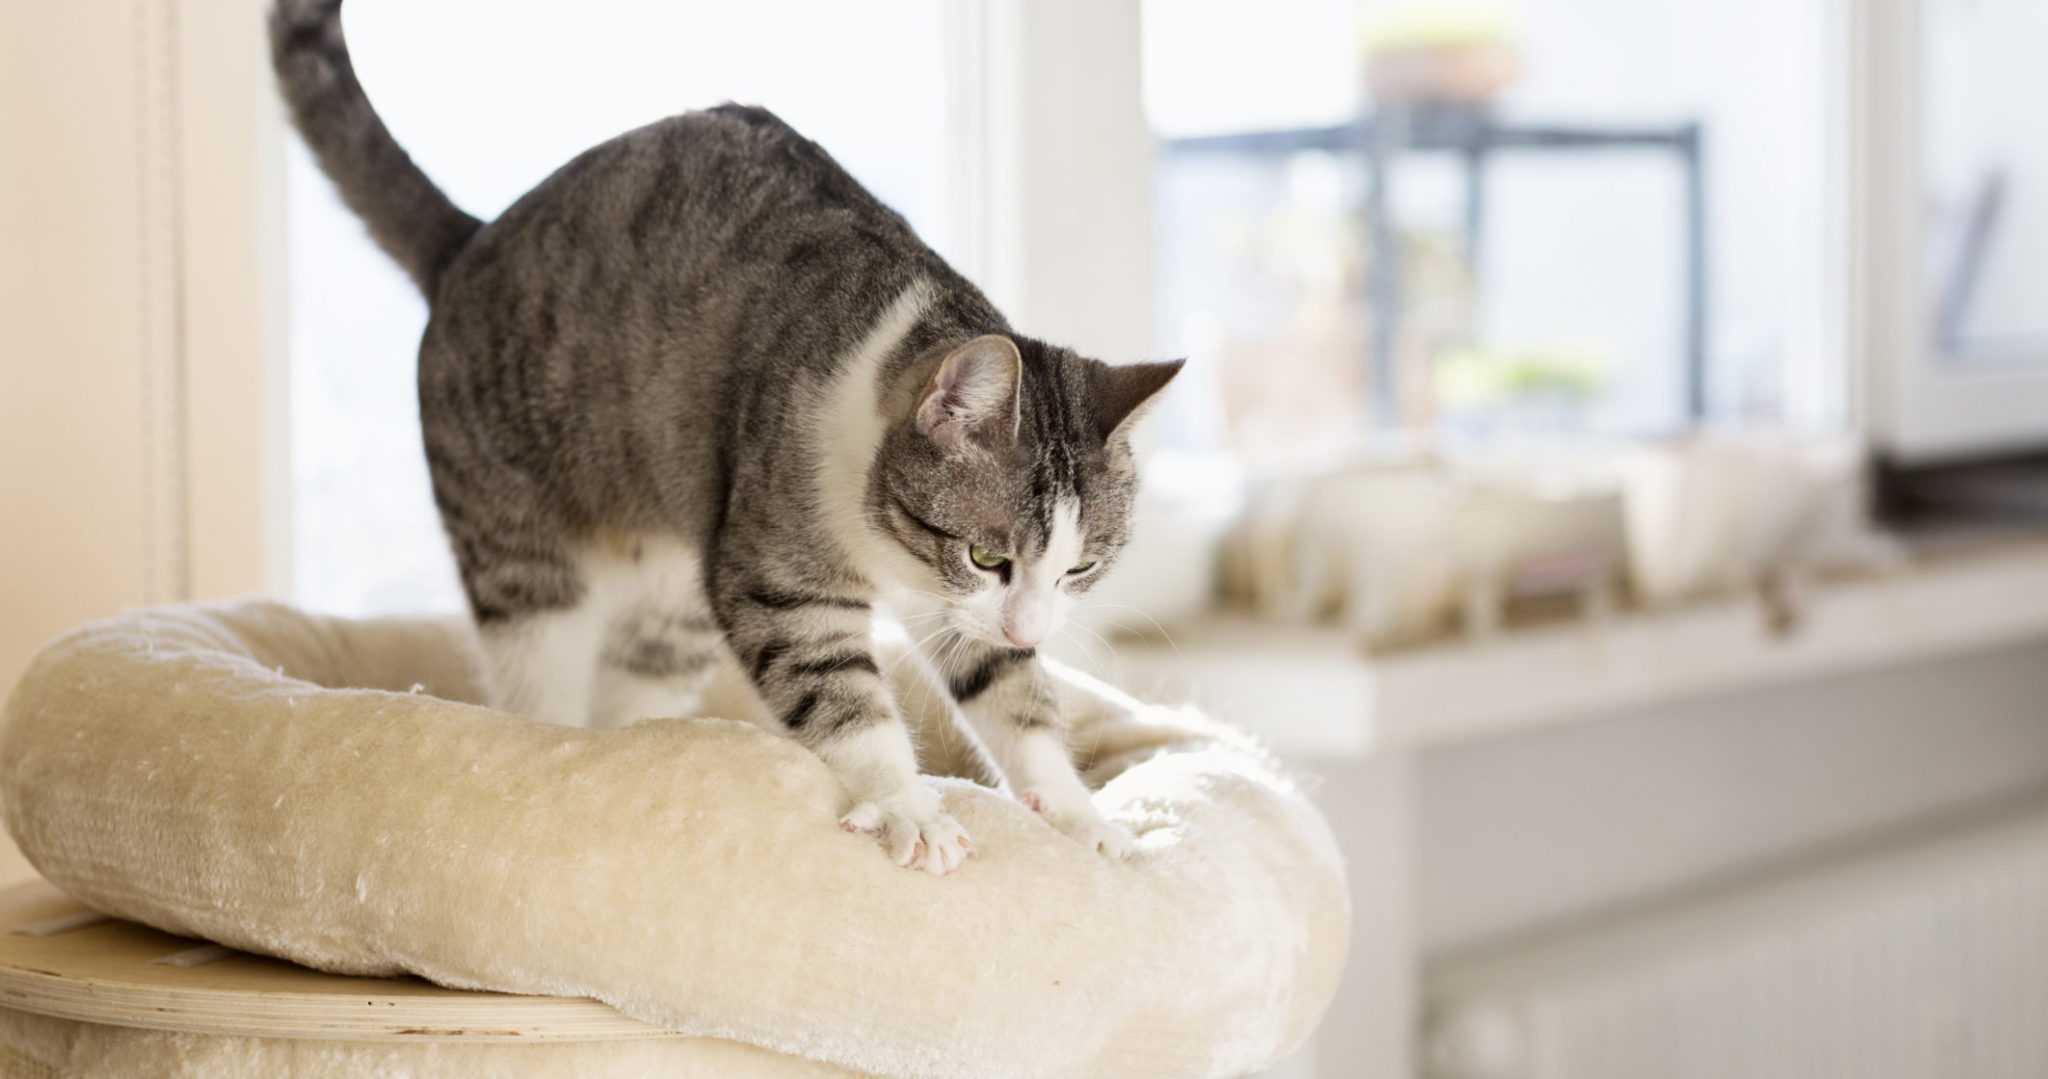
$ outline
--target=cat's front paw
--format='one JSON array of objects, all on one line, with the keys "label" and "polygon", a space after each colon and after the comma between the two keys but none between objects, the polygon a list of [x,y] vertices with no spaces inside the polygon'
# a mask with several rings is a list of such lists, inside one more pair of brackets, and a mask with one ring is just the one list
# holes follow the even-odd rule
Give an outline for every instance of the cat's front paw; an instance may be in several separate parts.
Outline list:
[{"label": "cat's front paw", "polygon": [[1050,797],[1043,792],[1027,790],[1019,795],[1019,802],[1037,813],[1058,831],[1100,854],[1113,859],[1123,860],[1133,852],[1135,841],[1131,834],[1120,826],[1101,818],[1086,800],[1066,801]]},{"label": "cat's front paw", "polygon": [[874,802],[862,802],[840,820],[841,827],[848,831],[876,837],[892,860],[905,868],[921,869],[934,875],[943,875],[962,865],[974,852],[971,840],[957,822],[935,806],[926,809],[884,805]]}]

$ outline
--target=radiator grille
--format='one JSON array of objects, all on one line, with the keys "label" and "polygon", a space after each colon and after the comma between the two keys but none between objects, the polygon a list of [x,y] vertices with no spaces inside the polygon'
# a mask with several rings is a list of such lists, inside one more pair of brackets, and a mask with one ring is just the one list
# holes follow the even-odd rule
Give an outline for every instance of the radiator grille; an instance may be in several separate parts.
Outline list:
[{"label": "radiator grille", "polygon": [[1432,969],[1422,1055],[1431,1077],[1462,1079],[2048,1079],[2048,807],[1748,886],[1684,904],[1456,958]]}]

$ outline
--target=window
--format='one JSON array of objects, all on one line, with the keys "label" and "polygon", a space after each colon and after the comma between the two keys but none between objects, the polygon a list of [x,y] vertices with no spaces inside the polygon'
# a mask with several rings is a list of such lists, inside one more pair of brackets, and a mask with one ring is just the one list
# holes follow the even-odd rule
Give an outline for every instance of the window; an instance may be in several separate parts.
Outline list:
[{"label": "window", "polygon": [[2032,112],[2043,77],[2032,51],[2045,24],[2042,6],[2031,0],[1902,0],[1851,6],[1849,98],[1857,125],[1853,166],[1853,332],[1858,335],[1867,428],[1876,447],[1894,466],[1918,468],[2038,451],[2048,443],[2048,324],[2035,301],[2038,263],[2048,256],[2048,218],[2040,201],[2048,194],[2048,145]]},{"label": "window", "polygon": [[1828,365],[1824,312],[1828,97],[1824,3],[1775,0],[1532,0],[1514,5],[1286,0],[1252,6],[1213,0],[1153,0],[1145,5],[1145,106],[1160,145],[1155,208],[1158,337],[1163,350],[1193,355],[1213,404],[1207,436],[1256,459],[1297,460],[1353,449],[1370,434],[1405,432],[1438,444],[1505,437],[1666,434],[1696,423],[1838,423],[1843,404],[1816,391],[1813,369]]},{"label": "window", "polygon": [[[609,0],[571,5],[525,0],[446,2],[422,5],[357,1],[345,9],[350,46],[361,79],[399,140],[460,206],[487,220],[574,154],[622,131],[671,114],[731,99],[765,104],[824,146],[958,265],[971,237],[959,151],[968,118],[960,113],[959,13],[944,0],[894,0],[856,5],[810,0],[711,5]],[[377,251],[294,138],[288,167],[295,598],[317,609],[347,614],[460,608],[460,593],[432,501],[420,443],[414,379],[416,346],[427,312],[407,280]]]},{"label": "window", "polygon": [[2035,104],[2048,95],[2048,72],[2040,64],[2039,49],[2048,39],[2048,6],[2032,0],[1926,0],[1922,14],[1924,132],[1921,156],[1928,191],[1929,231],[1925,248],[1928,301],[1934,309],[1934,340],[1940,354],[1955,363],[2048,365],[2048,312],[2040,302],[2041,283],[2048,274],[2048,137],[2033,116]]}]

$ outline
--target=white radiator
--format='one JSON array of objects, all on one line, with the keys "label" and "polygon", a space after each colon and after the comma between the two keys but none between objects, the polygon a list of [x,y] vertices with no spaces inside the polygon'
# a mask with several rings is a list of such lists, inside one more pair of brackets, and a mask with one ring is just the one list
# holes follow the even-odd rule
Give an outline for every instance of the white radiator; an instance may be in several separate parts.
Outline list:
[{"label": "white radiator", "polygon": [[1454,958],[1431,966],[1421,1057],[1431,1079],[2048,1079],[2048,809],[2038,808],[1994,822],[1751,884],[1671,907]]}]

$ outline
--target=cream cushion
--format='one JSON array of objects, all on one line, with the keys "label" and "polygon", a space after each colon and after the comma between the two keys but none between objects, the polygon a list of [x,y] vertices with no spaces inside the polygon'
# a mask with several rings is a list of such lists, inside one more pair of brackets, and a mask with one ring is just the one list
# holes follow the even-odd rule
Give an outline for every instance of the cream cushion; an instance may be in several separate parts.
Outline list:
[{"label": "cream cushion", "polygon": [[[1086,852],[1001,793],[966,778],[931,779],[980,850],[963,871],[940,879],[896,868],[868,840],[837,828],[845,795],[819,761],[796,744],[743,721],[658,719],[609,733],[541,725],[484,708],[470,636],[458,623],[423,620],[348,621],[257,601],[142,611],[75,631],[43,651],[9,700],[0,734],[0,781],[6,824],[34,866],[59,887],[108,914],[345,974],[415,974],[446,986],[597,999],[647,1023],[861,1072],[900,1077],[1229,1076],[1252,1073],[1293,1048],[1322,1016],[1341,968],[1349,919],[1341,865],[1325,822],[1257,748],[1192,714],[1144,707],[1075,678],[1070,700],[1100,809],[1138,834],[1138,855],[1122,864]],[[943,696],[897,661],[897,694],[925,730],[926,767],[978,775],[970,742],[946,725]]]}]

